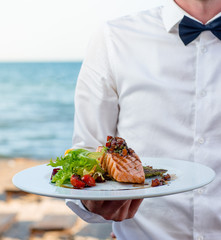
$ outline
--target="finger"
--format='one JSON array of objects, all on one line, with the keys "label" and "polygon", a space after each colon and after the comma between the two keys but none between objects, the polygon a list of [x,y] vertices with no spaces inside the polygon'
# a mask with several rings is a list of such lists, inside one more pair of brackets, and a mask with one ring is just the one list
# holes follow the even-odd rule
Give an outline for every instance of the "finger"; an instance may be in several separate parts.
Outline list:
[{"label": "finger", "polygon": [[128,200],[124,200],[108,201],[102,201],[82,200],[82,203],[87,210],[94,213],[99,214],[103,216],[106,215],[106,217],[110,217],[115,214],[116,211],[127,203]]},{"label": "finger", "polygon": [[114,221],[124,221],[122,220],[133,218],[137,211],[139,207],[143,200],[144,199],[136,199],[134,200],[129,200],[117,210],[113,216],[112,216]]},{"label": "finger", "polygon": [[142,199],[137,199],[133,200],[126,200],[106,201],[100,201],[82,200],[82,202],[87,209],[91,212],[101,215],[104,219],[109,220],[118,221],[122,221],[126,219],[132,218],[134,216],[142,201]]},{"label": "finger", "polygon": [[126,202],[116,211],[115,212],[112,218],[113,218],[114,221],[122,221],[126,219],[127,219],[129,209],[131,204],[131,200],[129,200]]},{"label": "finger", "polygon": [[103,211],[102,215],[106,220],[110,220],[119,221],[123,218],[123,209],[127,209],[130,204],[130,200],[118,200],[116,201],[105,201],[103,205]]},{"label": "finger", "polygon": [[83,200],[81,201],[85,208],[89,211],[94,213],[98,213],[96,212],[100,210],[98,209],[102,209],[102,208],[104,201],[99,201],[95,200],[97,201],[92,200],[94,201],[90,200]]},{"label": "finger", "polygon": [[128,211],[128,216],[126,217],[130,218],[133,218],[140,206],[143,200],[144,199],[134,199],[136,200],[132,200]]}]

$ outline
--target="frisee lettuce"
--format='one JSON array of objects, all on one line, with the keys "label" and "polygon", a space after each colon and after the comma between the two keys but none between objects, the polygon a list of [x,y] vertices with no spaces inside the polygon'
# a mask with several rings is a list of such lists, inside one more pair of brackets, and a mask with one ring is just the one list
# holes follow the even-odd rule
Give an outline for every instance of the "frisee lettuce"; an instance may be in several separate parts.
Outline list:
[{"label": "frisee lettuce", "polygon": [[56,161],[50,160],[49,166],[56,167],[61,167],[61,169],[53,176],[52,181],[54,184],[55,182],[57,186],[61,186],[62,184],[69,183],[70,181],[71,176],[74,174],[81,176],[81,177],[86,174],[97,175],[101,176],[104,174],[104,170],[101,167],[98,158],[102,156],[103,153],[93,152],[83,149],[76,149],[69,151],[65,156],[57,157]]}]

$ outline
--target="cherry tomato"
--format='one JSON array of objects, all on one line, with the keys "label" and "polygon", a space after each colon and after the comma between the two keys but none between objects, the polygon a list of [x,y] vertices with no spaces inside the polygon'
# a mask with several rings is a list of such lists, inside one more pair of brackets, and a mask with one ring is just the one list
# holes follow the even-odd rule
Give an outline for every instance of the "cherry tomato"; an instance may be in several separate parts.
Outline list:
[{"label": "cherry tomato", "polygon": [[74,188],[79,189],[86,187],[85,186],[85,182],[82,181],[78,175],[72,175],[71,179],[70,180],[70,181]]},{"label": "cherry tomato", "polygon": [[86,175],[84,175],[81,179],[86,185],[87,186],[89,187],[94,186],[96,185],[95,180],[93,177],[88,174]]}]

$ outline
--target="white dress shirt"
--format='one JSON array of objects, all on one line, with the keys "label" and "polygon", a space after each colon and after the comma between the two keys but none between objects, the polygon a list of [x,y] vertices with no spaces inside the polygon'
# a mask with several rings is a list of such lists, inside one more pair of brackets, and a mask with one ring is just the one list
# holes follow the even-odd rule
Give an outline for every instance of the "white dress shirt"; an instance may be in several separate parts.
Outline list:
[{"label": "white dress shirt", "polygon": [[[134,149],[140,157],[162,157],[186,160],[204,164],[215,170],[217,177],[212,183],[198,190],[164,197],[145,199],[134,218],[120,222],[113,222],[113,230],[119,240],[161,240],[221,240],[221,93],[221,41],[208,31],[203,32],[197,39],[185,46],[178,36],[178,25],[184,14],[188,15],[171,0],[167,5],[109,21],[100,29],[89,45],[88,52],[80,72],[76,90],[75,109],[74,147],[87,148],[93,150],[98,146],[104,144],[107,135],[119,136],[125,138],[129,146]],[[79,201],[67,200],[67,205],[81,217],[88,222],[106,222],[103,218],[84,209]]]}]

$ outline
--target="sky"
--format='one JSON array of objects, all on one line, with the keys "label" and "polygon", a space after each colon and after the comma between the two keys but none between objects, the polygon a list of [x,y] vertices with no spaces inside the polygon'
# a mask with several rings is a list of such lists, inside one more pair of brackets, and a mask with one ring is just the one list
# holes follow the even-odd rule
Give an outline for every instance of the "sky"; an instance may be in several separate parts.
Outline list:
[{"label": "sky", "polygon": [[150,8],[164,3],[168,0],[0,0],[0,62],[17,61],[81,61],[85,56],[87,45],[93,33],[100,24],[105,21],[119,16]]}]

